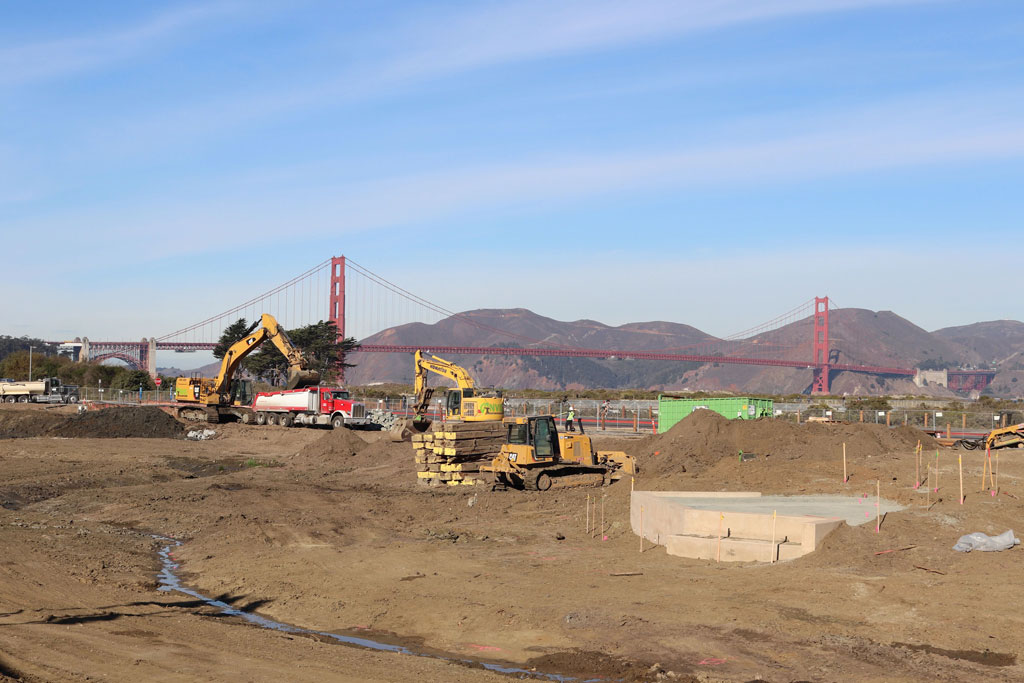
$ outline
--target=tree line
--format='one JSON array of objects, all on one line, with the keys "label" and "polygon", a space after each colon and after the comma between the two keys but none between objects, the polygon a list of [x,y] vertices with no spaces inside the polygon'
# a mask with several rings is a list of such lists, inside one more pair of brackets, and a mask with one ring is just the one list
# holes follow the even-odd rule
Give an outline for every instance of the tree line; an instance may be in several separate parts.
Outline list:
[{"label": "tree line", "polygon": [[[35,338],[0,335],[0,377],[21,381],[29,380],[29,348],[32,347],[31,375],[34,380],[57,376],[63,383],[84,386],[100,386],[116,390],[152,390],[157,387],[148,372],[121,365],[106,365],[84,362],[74,362],[70,357],[58,353],[58,346]],[[338,339],[336,324],[330,320],[316,323],[285,331],[293,344],[301,351],[307,360],[307,369],[319,372],[326,384],[335,381],[341,376],[344,368],[354,366],[345,361],[345,354],[359,348],[355,338]],[[272,343],[265,343],[242,361],[242,369],[254,378],[273,386],[282,385],[287,378],[287,359]],[[244,338],[251,331],[252,325],[242,317],[224,330],[213,352],[218,361],[222,359],[232,344]],[[164,388],[173,387],[175,377],[162,377]]]},{"label": "tree line", "polygon": [[[322,321],[286,331],[291,343],[302,352],[307,362],[307,369],[319,372],[324,383],[330,383],[338,380],[346,367],[355,367],[345,361],[346,354],[357,349],[360,344],[353,338],[338,339],[337,325],[332,321]],[[283,384],[287,375],[288,363],[281,351],[273,343],[264,343],[261,347],[244,358],[241,365],[242,369],[256,379],[275,385]],[[220,360],[225,356],[231,345],[245,338],[253,326],[244,318],[240,318],[224,329],[213,351],[214,357]]]}]

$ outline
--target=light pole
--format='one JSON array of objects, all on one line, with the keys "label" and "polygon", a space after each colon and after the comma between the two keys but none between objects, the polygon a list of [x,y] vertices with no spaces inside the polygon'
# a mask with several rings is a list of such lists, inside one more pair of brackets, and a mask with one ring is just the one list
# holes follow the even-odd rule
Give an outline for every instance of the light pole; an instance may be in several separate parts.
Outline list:
[{"label": "light pole", "polygon": [[34,347],[30,345],[29,350],[29,368],[28,381],[32,381],[32,369],[33,351]]}]

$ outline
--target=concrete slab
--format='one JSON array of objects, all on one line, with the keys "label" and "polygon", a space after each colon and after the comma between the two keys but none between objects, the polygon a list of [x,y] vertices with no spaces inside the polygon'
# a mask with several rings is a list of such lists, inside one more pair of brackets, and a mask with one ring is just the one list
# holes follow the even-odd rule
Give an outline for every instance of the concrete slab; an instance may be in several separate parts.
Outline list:
[{"label": "concrete slab", "polygon": [[[733,494],[710,492],[660,492],[644,492],[658,494],[659,498],[677,502],[685,507],[708,510],[721,510],[771,515],[776,510],[778,515],[840,518],[850,525],[858,525],[875,519],[875,500],[873,496],[866,498],[854,496],[824,495],[793,496],[763,495],[756,493],[740,497]],[[903,506],[891,501],[881,499],[881,513],[902,510]]]},{"label": "concrete slab", "polygon": [[[816,550],[826,536],[843,522],[853,525],[874,521],[876,513],[875,499],[846,496],[762,496],[756,492],[670,492],[634,491],[631,500],[631,525],[634,532],[657,544],[665,544],[670,554],[708,560],[710,538],[718,555],[718,535],[723,537],[722,559],[728,561],[767,561],[772,557],[771,538],[775,538],[778,560],[791,559]],[[883,499],[880,505],[881,513],[903,509],[897,504]]]}]

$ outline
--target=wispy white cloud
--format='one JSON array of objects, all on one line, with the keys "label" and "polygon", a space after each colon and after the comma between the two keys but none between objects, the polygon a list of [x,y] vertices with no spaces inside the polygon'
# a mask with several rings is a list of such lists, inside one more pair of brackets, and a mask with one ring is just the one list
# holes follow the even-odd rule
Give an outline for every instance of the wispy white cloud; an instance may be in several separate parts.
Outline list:
[{"label": "wispy white cloud", "polygon": [[[162,199],[140,198],[137,208],[76,209],[75,216],[40,218],[30,222],[37,228],[73,225],[85,251],[95,230],[107,231],[109,239],[132,239],[140,228],[150,236],[153,254],[168,255],[198,249],[210,251],[231,249],[236,229],[243,226],[248,239],[275,240],[284,225],[300,225],[307,238],[418,224],[471,211],[501,214],[510,206],[539,202],[568,206],[590,197],[643,197],[663,192],[723,188],[734,191],[752,187],[792,185],[814,179],[906,168],[922,168],[1024,158],[1024,90],[937,93],[904,98],[843,114],[812,112],[745,122],[735,141],[718,141],[679,148],[583,155],[550,155],[511,162],[370,179],[352,185],[326,181],[347,165],[347,160],[259,172],[216,180],[216,191],[179,188],[172,203]],[[28,224],[22,234],[33,233]]]},{"label": "wispy white cloud", "polygon": [[235,0],[220,1],[174,8],[136,24],[86,35],[78,35],[40,42],[0,47],[0,85],[21,84],[72,75],[124,60],[143,52],[163,45],[170,39],[177,36],[190,36],[195,27],[239,11],[243,6]]},{"label": "wispy white cloud", "polygon": [[400,37],[407,53],[383,66],[382,71],[390,77],[407,78],[457,72],[493,65],[613,48],[640,42],[648,42],[685,34],[763,21],[901,5],[922,4],[936,0],[729,0],[635,0],[631,2],[612,0],[566,0],[562,2],[543,0],[526,0],[522,2],[489,4],[469,12],[447,17],[427,31],[419,24],[400,31]]},{"label": "wispy white cloud", "polygon": [[[85,148],[101,147],[107,154],[144,154],[155,146],[177,147],[184,141],[203,140],[229,129],[238,130],[309,110],[345,106],[421,86],[431,81],[489,67],[610,50],[701,32],[765,21],[908,5],[931,4],[948,0],[693,0],[638,0],[626,3],[615,0],[524,0],[520,2],[472,4],[471,8],[438,13],[433,6],[410,12],[406,22],[382,28],[371,36],[358,36],[356,47],[335,64],[327,60],[299,79],[263,83],[256,87],[146,115],[130,114],[109,128],[119,131],[114,141],[105,134]],[[735,68],[723,68],[721,78],[736,79]],[[706,73],[700,80],[705,83],[717,77]],[[351,36],[338,36],[339,42],[345,43]],[[765,66],[751,65],[751,73]]]}]

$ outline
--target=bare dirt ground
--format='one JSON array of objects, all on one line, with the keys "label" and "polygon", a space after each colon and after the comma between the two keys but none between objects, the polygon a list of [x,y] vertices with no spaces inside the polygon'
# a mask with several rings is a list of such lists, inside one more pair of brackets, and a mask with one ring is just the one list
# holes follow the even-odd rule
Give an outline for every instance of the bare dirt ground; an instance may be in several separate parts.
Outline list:
[{"label": "bare dirt ground", "polygon": [[[538,493],[465,487],[445,491],[416,486],[410,446],[388,442],[375,433],[218,424],[216,438],[198,443],[177,437],[111,438],[113,411],[94,426],[68,422],[64,409],[0,405],[0,680],[43,681],[120,680],[498,681],[508,678],[471,662],[495,663],[582,679],[739,681],[938,680],[1021,680],[1024,625],[1021,615],[1024,549],[964,554],[951,550],[959,535],[974,531],[996,534],[1021,525],[1024,465],[1019,451],[1000,452],[999,495],[980,493],[982,454],[963,452],[966,504],[958,504],[957,451],[940,451],[939,495],[914,491],[916,433],[870,425],[794,425],[770,422],[732,423],[703,416],[688,419],[663,436],[598,442],[600,448],[624,447],[642,462],[637,489],[759,490],[767,494],[872,493],[879,479],[884,497],[910,506],[886,517],[877,535],[872,524],[838,529],[817,553],[779,565],[717,563],[669,557],[659,546],[642,553],[628,523],[629,480],[604,489],[564,489]],[[154,534],[180,540],[172,555],[184,585],[239,609],[302,628],[399,644],[426,657],[339,645],[321,634],[260,629],[184,593],[157,590],[162,542]],[[117,422],[138,436],[169,427],[153,415],[121,413]],[[584,533],[587,494],[604,501],[605,534]],[[842,483],[841,443],[847,442],[850,482]],[[936,447],[923,438],[932,463]],[[740,463],[738,450],[757,457]]]}]

